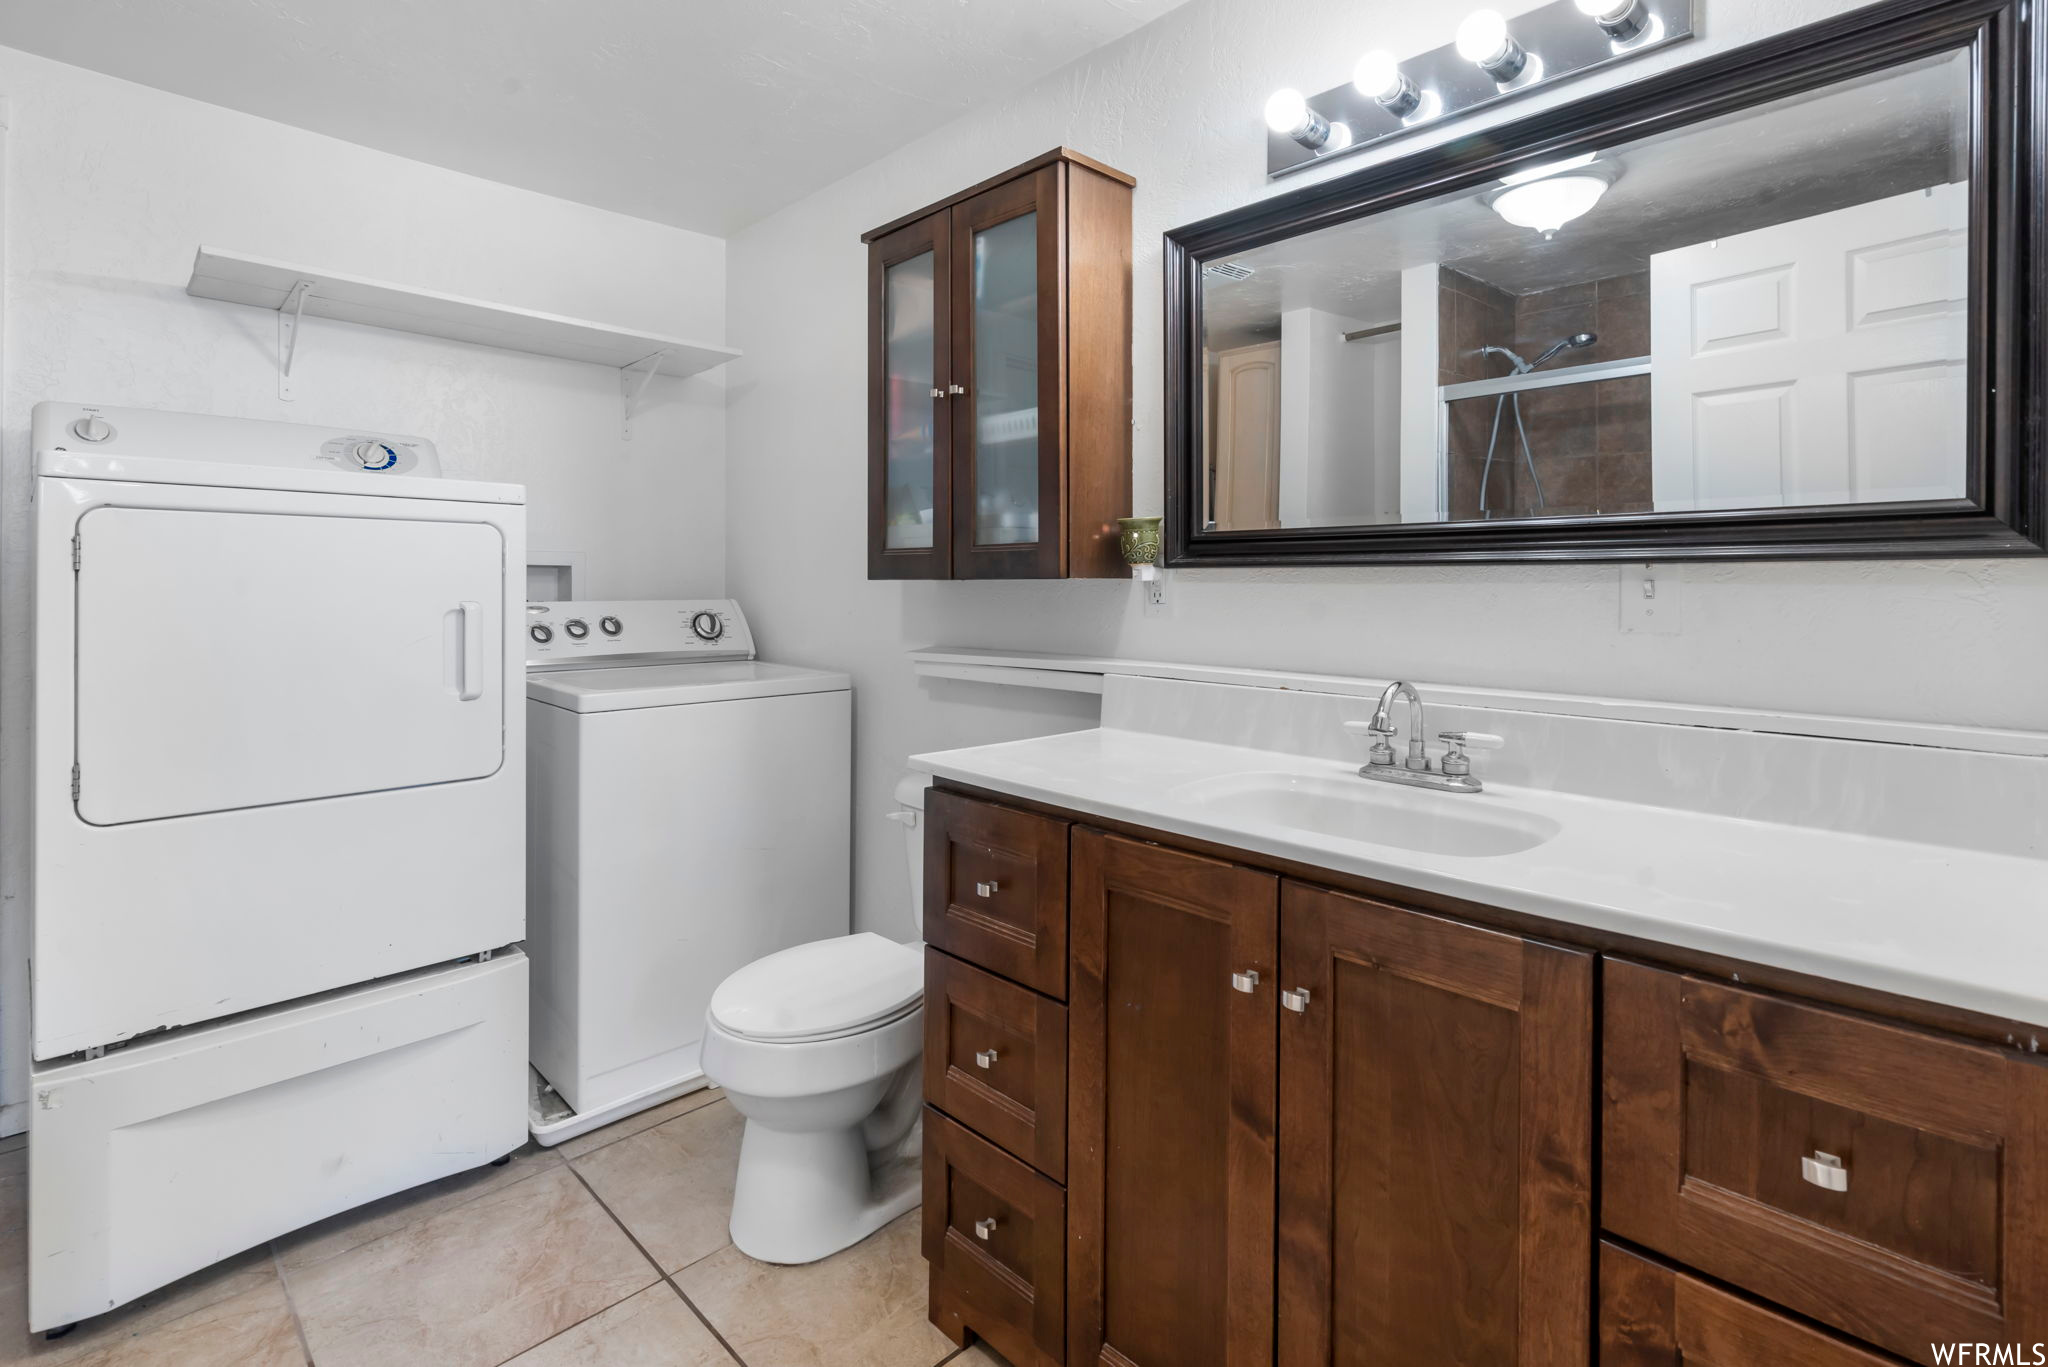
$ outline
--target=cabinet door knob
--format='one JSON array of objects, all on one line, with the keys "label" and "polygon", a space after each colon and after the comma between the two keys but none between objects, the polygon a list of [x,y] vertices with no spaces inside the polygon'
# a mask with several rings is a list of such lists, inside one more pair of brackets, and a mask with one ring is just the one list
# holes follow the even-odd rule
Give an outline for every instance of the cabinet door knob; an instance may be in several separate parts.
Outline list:
[{"label": "cabinet door knob", "polygon": [[998,1051],[994,1049],[989,1049],[976,1052],[974,1056],[975,1063],[982,1069],[990,1069],[998,1061],[999,1055]]},{"label": "cabinet door knob", "polygon": [[1816,1150],[1812,1155],[1801,1159],[1801,1171],[1803,1179],[1816,1186],[1831,1191],[1842,1192],[1847,1190],[1849,1185],[1849,1173],[1839,1156]]},{"label": "cabinet door knob", "polygon": [[986,1217],[975,1222],[973,1227],[976,1237],[983,1241],[987,1241],[999,1224],[995,1217]]},{"label": "cabinet door knob", "polygon": [[961,396],[967,394],[967,389],[963,386],[956,383],[948,385],[947,390],[948,394],[954,396]]},{"label": "cabinet door knob", "polygon": [[936,399],[945,398],[945,391],[941,388],[935,386],[930,389],[930,396]]},{"label": "cabinet door knob", "polygon": [[1260,974],[1255,970],[1235,972],[1231,975],[1231,986],[1237,991],[1248,994],[1254,993],[1260,980]]},{"label": "cabinet door knob", "polygon": [[1306,989],[1282,990],[1279,1000],[1284,1008],[1297,1013],[1305,1013],[1311,999],[1311,992]]},{"label": "cabinet door knob", "polygon": [[978,881],[975,885],[975,890],[978,896],[984,899],[992,897],[1000,888],[1000,881],[990,880],[988,881]]}]

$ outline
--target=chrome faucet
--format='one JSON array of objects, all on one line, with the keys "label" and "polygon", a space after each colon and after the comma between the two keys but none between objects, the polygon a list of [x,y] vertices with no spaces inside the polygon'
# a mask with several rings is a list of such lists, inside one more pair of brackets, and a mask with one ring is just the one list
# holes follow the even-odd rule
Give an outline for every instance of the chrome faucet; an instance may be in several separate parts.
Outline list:
[{"label": "chrome faucet", "polygon": [[[1484,787],[1472,774],[1467,748],[1497,749],[1505,745],[1502,737],[1488,733],[1449,730],[1437,736],[1449,746],[1438,768],[1433,768],[1426,749],[1425,707],[1417,690],[1408,682],[1396,681],[1384,689],[1369,723],[1344,722],[1345,730],[1371,736],[1368,762],[1358,772],[1369,779],[1459,793],[1479,793]],[[1411,706],[1406,758],[1397,766],[1392,738],[1399,733],[1390,713],[1394,704],[1405,699]]]}]

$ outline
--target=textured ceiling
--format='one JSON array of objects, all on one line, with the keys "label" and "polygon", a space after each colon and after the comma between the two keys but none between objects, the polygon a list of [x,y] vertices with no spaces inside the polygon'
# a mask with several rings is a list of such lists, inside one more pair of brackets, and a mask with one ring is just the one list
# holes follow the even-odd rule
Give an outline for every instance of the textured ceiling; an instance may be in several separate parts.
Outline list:
[{"label": "textured ceiling", "polygon": [[74,0],[52,3],[0,2],[0,44],[448,168],[682,227],[726,235],[869,162],[982,101],[1023,85],[1175,8],[1183,0],[432,0]]}]

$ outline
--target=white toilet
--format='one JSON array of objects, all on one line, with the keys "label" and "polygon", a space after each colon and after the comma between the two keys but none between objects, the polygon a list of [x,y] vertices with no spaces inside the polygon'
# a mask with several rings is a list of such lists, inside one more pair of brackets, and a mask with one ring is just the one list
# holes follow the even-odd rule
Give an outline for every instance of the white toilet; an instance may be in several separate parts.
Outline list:
[{"label": "white toilet", "polygon": [[[757,960],[729,976],[711,996],[701,1067],[746,1119],[730,1224],[734,1246],[757,1260],[786,1264],[810,1263],[852,1245],[919,1203],[920,1187],[917,1159],[906,1143],[921,1114],[923,946],[862,933],[804,944]],[[907,777],[896,793],[910,851],[912,925],[921,924],[922,812],[927,778]]]}]

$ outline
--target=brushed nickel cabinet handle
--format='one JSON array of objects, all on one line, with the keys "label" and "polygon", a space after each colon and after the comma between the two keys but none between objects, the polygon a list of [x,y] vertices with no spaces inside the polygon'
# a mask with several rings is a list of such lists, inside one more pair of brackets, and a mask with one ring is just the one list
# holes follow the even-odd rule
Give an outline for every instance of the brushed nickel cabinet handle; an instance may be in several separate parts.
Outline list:
[{"label": "brushed nickel cabinet handle", "polygon": [[985,899],[993,896],[1000,888],[1000,882],[996,880],[976,882],[975,887],[977,895]]},{"label": "brushed nickel cabinet handle", "polygon": [[1306,989],[1282,990],[1279,1000],[1284,1008],[1297,1013],[1305,1013],[1311,999],[1311,992]]},{"label": "brushed nickel cabinet handle", "polygon": [[975,1052],[974,1059],[977,1066],[983,1069],[990,1069],[998,1061],[999,1053],[994,1048]]},{"label": "brushed nickel cabinet handle", "polygon": [[973,1227],[976,1237],[983,1241],[987,1241],[998,1226],[998,1221],[993,1217],[986,1217],[975,1222]]},{"label": "brushed nickel cabinet handle", "polygon": [[1254,994],[1260,980],[1260,974],[1255,970],[1235,972],[1231,975],[1231,986],[1240,993]]},{"label": "brushed nickel cabinet handle", "polygon": [[948,393],[953,396],[960,396],[967,394],[967,389],[963,386],[956,383],[948,385]]},{"label": "brushed nickel cabinet handle", "polygon": [[1839,1192],[1847,1191],[1849,1184],[1849,1174],[1842,1160],[1836,1155],[1816,1150],[1812,1155],[1801,1159],[1801,1173],[1804,1180],[1822,1189]]}]

